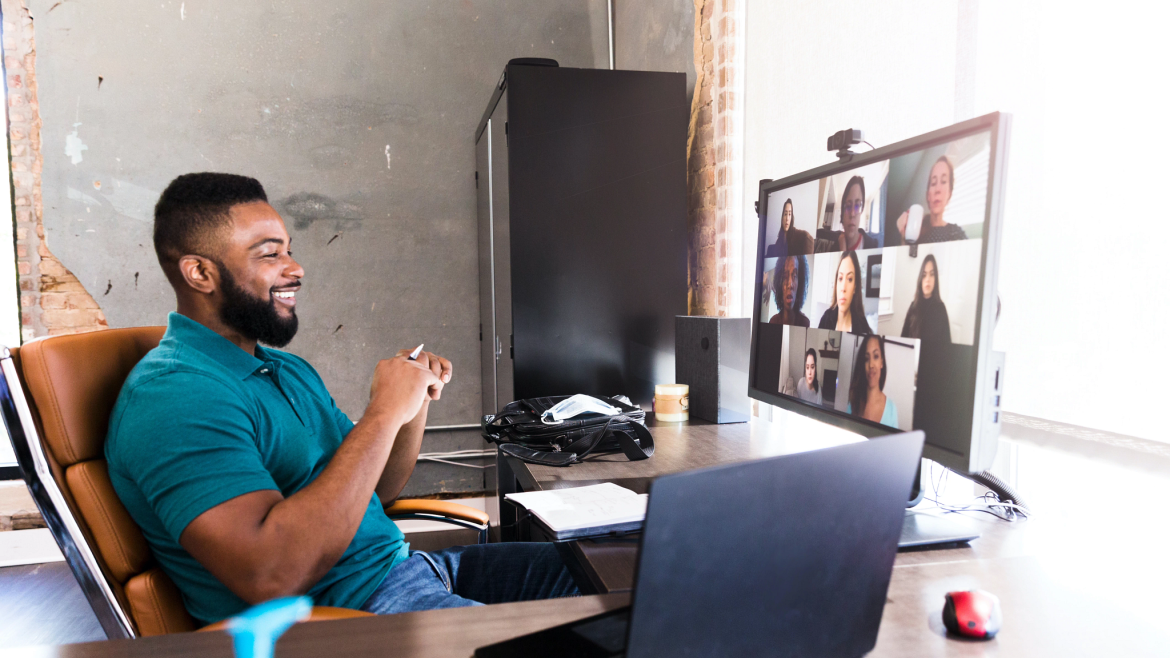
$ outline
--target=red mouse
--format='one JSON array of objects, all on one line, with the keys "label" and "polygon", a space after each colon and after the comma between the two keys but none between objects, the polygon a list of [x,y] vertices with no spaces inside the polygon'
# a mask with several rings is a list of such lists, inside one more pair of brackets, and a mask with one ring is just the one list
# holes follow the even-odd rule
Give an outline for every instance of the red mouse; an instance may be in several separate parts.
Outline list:
[{"label": "red mouse", "polygon": [[973,590],[971,591],[958,591],[947,593],[945,606],[943,612],[943,622],[949,632],[973,638],[992,639],[1000,629],[1002,621],[1002,613],[998,597],[984,590]]}]

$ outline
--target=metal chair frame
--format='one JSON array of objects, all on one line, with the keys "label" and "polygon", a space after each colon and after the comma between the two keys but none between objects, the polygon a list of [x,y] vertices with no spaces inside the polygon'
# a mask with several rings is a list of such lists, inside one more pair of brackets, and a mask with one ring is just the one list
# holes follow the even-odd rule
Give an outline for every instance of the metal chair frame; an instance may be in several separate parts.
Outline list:
[{"label": "metal chair frame", "polygon": [[457,519],[436,514],[418,513],[410,513],[406,514],[398,514],[388,517],[394,520],[401,520],[408,519],[437,521],[467,528],[477,530],[478,534],[478,544],[484,544],[488,543],[489,530],[489,524],[479,524],[461,519]]},{"label": "metal chair frame", "polygon": [[12,443],[24,479],[39,510],[103,629],[109,639],[136,638],[138,633],[110,587],[88,542],[52,474],[11,354],[7,347],[0,346],[0,367],[4,375],[0,379],[0,412]]}]

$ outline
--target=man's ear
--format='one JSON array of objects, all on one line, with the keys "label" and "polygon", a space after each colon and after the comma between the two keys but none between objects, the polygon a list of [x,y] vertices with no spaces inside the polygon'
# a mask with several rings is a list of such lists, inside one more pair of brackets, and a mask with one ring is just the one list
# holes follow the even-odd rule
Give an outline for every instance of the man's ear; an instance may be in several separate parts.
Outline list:
[{"label": "man's ear", "polygon": [[207,258],[195,255],[189,255],[179,258],[178,265],[180,275],[187,285],[199,292],[206,294],[214,294],[219,286],[219,274],[217,266],[214,262]]}]

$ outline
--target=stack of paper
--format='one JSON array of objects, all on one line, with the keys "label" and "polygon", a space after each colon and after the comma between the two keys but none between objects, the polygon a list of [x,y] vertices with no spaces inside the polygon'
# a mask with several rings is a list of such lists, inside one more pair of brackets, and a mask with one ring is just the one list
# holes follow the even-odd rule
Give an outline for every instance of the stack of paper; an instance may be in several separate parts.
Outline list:
[{"label": "stack of paper", "polygon": [[534,516],[558,539],[564,539],[617,532],[626,532],[639,529],[645,517],[648,497],[612,483],[594,485],[567,489],[508,494],[504,497],[525,508]]}]

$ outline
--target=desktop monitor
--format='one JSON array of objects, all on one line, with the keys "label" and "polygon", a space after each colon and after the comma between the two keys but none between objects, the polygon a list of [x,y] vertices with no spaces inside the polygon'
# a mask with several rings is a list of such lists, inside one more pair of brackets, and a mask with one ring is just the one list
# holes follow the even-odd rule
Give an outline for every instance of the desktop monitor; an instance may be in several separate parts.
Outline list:
[{"label": "desktop monitor", "polygon": [[1011,115],[993,113],[881,148],[843,157],[837,162],[780,179],[760,181],[758,207],[760,222],[755,268],[755,288],[749,384],[750,397],[872,437],[909,430],[925,431],[924,456],[961,473],[979,473],[991,467],[999,435],[999,391],[1002,384],[1002,355],[990,351],[998,304],[996,290],[1004,177]]}]

